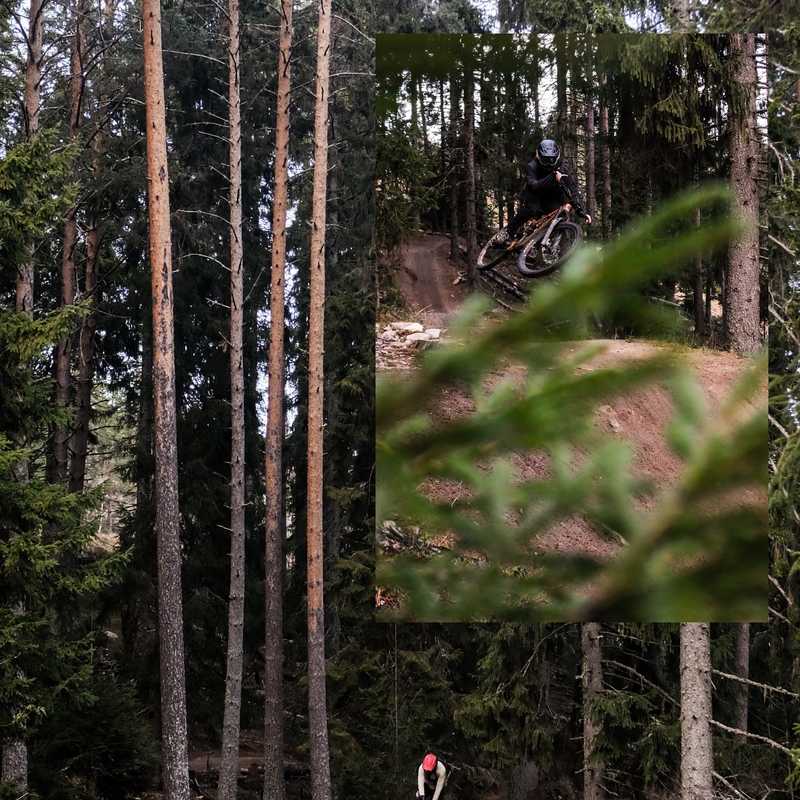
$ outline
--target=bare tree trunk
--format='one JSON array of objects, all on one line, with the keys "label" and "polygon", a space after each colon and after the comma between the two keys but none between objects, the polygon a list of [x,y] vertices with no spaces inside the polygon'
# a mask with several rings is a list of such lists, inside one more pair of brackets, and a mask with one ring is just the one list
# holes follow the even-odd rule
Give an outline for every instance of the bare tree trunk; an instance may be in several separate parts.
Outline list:
[{"label": "bare tree trunk", "polygon": [[[736,648],[736,675],[748,681],[750,674],[750,623],[741,623],[737,625]],[[749,730],[749,686],[745,683],[736,685],[735,712],[734,727],[746,732]]]},{"label": "bare tree trunk", "polygon": [[[696,337],[701,337],[705,335],[705,320],[703,290],[704,283],[703,262],[702,253],[698,253],[695,259],[695,265],[693,279],[693,301],[694,311],[695,333]],[[699,207],[695,211],[695,225],[699,228],[701,224],[701,211]]]},{"label": "bare tree trunk", "polygon": [[424,152],[427,154],[429,149],[428,130],[426,112],[425,96],[423,83],[421,77],[418,80],[418,94],[420,103],[419,110],[423,148]]},{"label": "bare tree trunk", "polygon": [[243,277],[241,139],[239,0],[228,0],[228,99],[229,121],[229,238],[230,260],[230,381],[231,403],[230,516],[230,569],[226,676],[221,755],[218,790],[220,800],[235,800],[238,786],[243,647],[245,572],[245,489],[244,485],[245,457],[244,377],[243,372]]},{"label": "bare tree trunk", "polygon": [[706,623],[687,623],[680,626],[681,730],[681,800],[713,800],[713,745],[710,725],[712,700],[711,687],[711,664],[710,625]]},{"label": "bare tree trunk", "polygon": [[311,800],[331,800],[331,786],[326,701],[326,673],[325,650],[323,529],[323,486],[324,330],[328,120],[330,50],[331,0],[320,0],[318,20],[314,144],[314,168],[310,254],[310,275],[308,411],[307,538],[307,578],[309,718],[311,761]]},{"label": "bare tree trunk", "polygon": [[451,76],[449,84],[449,168],[449,202],[450,208],[451,258],[455,259],[459,253],[459,237],[460,233],[458,215],[458,164],[456,156],[459,102],[459,93],[456,78]]},{"label": "bare tree trunk", "polygon": [[[28,47],[25,72],[24,109],[25,135],[29,140],[38,132],[39,123],[43,22],[42,0],[30,0],[28,35]],[[34,269],[32,256],[19,267],[16,282],[16,308],[17,312],[32,313],[34,288]]]},{"label": "bare tree trunk", "polygon": [[759,253],[758,140],[756,132],[756,89],[755,34],[730,33],[729,37],[734,78],[729,103],[729,119],[731,166],[731,182],[737,209],[746,226],[745,230],[730,246],[728,275],[725,294],[726,331],[728,346],[737,353],[751,354],[760,348],[760,274]]},{"label": "bare tree trunk", "polygon": [[265,614],[265,704],[264,777],[263,800],[285,800],[283,760],[284,727],[283,722],[283,639],[284,511],[283,478],[284,398],[284,286],[286,235],[289,128],[291,79],[292,22],[293,0],[282,0],[277,75],[276,138],[272,231],[268,411],[266,439]]},{"label": "bare tree trunk", "polygon": [[556,92],[557,98],[556,121],[556,134],[560,147],[568,153],[568,149],[566,145],[567,131],[567,116],[568,112],[567,101],[567,70],[566,33],[557,33],[555,37],[556,53]]},{"label": "bare tree trunk", "polygon": [[181,553],[178,487],[172,269],[169,188],[161,33],[161,0],[143,0],[143,35],[147,162],[149,240],[153,325],[155,495],[155,521],[158,557],[158,598],[161,695],[161,724],[162,776],[166,800],[188,800],[189,793],[181,571]]},{"label": "bare tree trunk", "polygon": [[[595,188],[596,175],[595,170],[595,126],[594,99],[591,88],[587,88],[586,101],[586,123],[585,127],[586,143],[586,180],[587,212],[592,216],[593,220],[596,215]],[[587,87],[593,87],[593,75],[592,38],[587,36]]]},{"label": "bare tree trunk", "polygon": [[[85,0],[75,0],[75,33],[72,41],[70,65],[68,123],[69,139],[74,142],[79,135],[83,86],[83,66],[85,45],[84,18],[86,13]],[[74,304],[76,292],[76,267],[75,252],[77,245],[77,226],[76,217],[77,209],[74,205],[67,212],[64,220],[61,271],[61,306]],[[63,410],[70,406],[72,334],[67,334],[56,344],[54,360],[56,388],[55,392],[56,406]],[[69,468],[69,447],[70,432],[68,424],[55,426],[53,444],[53,483],[67,480]]]},{"label": "bare tree trunk", "polygon": [[603,689],[602,651],[601,646],[601,627],[599,623],[592,622],[582,624],[583,678],[583,739],[584,761],[584,800],[603,800],[602,778],[604,766],[595,753],[596,743],[601,733],[601,726],[595,721],[594,702]]},{"label": "bare tree trunk", "polygon": [[471,54],[468,54],[464,74],[464,135],[466,166],[466,202],[465,206],[467,247],[467,273],[469,285],[474,287],[477,279],[476,271],[477,255],[476,206],[476,184],[474,134],[474,78]]},{"label": "bare tree trunk", "polygon": [[[609,113],[607,99],[601,97],[600,108],[600,133],[602,156],[602,175],[603,179],[602,196],[602,222],[603,238],[608,239],[611,235],[611,206],[612,202],[611,181],[610,156],[609,125]],[[604,88],[608,77],[604,76],[603,82]]]},{"label": "bare tree trunk", "polygon": [[535,762],[529,759],[525,759],[518,765],[509,770],[509,776],[507,796],[508,800],[528,800],[533,797],[533,792],[537,789],[539,778],[539,770]]},{"label": "bare tree trunk", "polygon": [[[83,318],[79,338],[79,363],[77,383],[77,400],[75,418],[75,427],[71,444],[72,456],[70,466],[70,492],[81,492],[85,484],[89,430],[91,415],[91,401],[95,363],[95,347],[96,315],[93,309]],[[84,297],[90,299],[96,308],[98,300],[97,268],[99,251],[99,232],[95,223],[88,232],[86,239],[87,253],[84,280]]]},{"label": "bare tree trunk", "polygon": [[[95,336],[97,324],[96,309],[99,302],[98,272],[100,240],[97,218],[92,218],[86,236],[86,264],[84,272],[83,298],[91,300],[92,308],[82,319],[78,345],[79,357],[78,376],[76,390],[77,394],[74,431],[70,445],[71,450],[70,475],[70,492],[82,492],[85,484],[89,433],[92,408],[92,395],[95,366]],[[98,181],[102,172],[105,149],[105,135],[100,123],[93,139],[93,178]],[[104,0],[102,31],[104,43],[113,39],[113,19],[115,7],[113,0]],[[95,118],[99,124],[108,102],[108,97],[101,93],[98,106],[95,110]],[[104,63],[103,72],[107,71]]]}]

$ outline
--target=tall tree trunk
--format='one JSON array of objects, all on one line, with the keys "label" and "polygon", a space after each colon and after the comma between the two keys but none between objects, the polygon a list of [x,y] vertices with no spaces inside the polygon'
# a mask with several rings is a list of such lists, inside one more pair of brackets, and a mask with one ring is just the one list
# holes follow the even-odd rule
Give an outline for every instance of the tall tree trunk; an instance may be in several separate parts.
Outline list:
[{"label": "tall tree trunk", "polygon": [[85,484],[89,431],[91,416],[91,401],[95,363],[95,336],[97,320],[94,310],[98,302],[98,290],[97,269],[99,253],[99,233],[96,223],[87,231],[86,242],[87,253],[84,280],[84,298],[92,300],[93,308],[84,318],[81,325],[79,337],[79,363],[76,389],[77,397],[75,416],[75,426],[71,443],[72,456],[70,466],[70,492],[81,492]]},{"label": "tall tree trunk", "polygon": [[[750,623],[739,623],[736,630],[736,675],[748,681],[750,674]],[[748,731],[749,718],[749,685],[739,683],[736,687],[734,726],[743,731]]]},{"label": "tall tree trunk", "polygon": [[239,0],[228,0],[228,100],[229,122],[229,178],[230,346],[231,435],[230,482],[230,568],[226,676],[221,755],[218,790],[220,800],[236,800],[238,782],[242,676],[245,575],[245,434],[243,348],[243,272],[241,138]]},{"label": "tall tree trunk", "polygon": [[323,576],[324,572],[322,518],[323,506],[323,448],[324,368],[323,359],[324,335],[326,212],[328,147],[328,105],[329,99],[331,0],[320,0],[318,17],[314,146],[314,168],[310,254],[310,296],[308,350],[308,460],[307,493],[307,593],[309,712],[312,800],[331,800],[331,787],[326,702],[326,678]]},{"label": "tall tree trunk", "polygon": [[593,72],[592,41],[591,37],[587,37],[587,89],[585,105],[586,115],[585,133],[586,139],[586,181],[587,211],[594,219],[596,215],[595,186],[596,175],[595,170],[595,125],[594,100],[591,88],[593,84]]},{"label": "tall tree trunk", "polygon": [[419,110],[421,129],[423,149],[427,155],[429,148],[427,119],[424,88],[423,85],[422,78],[418,78],[418,94],[420,103]]},{"label": "tall tree trunk", "polygon": [[681,740],[681,800],[713,800],[713,747],[710,722],[712,707],[710,625],[706,623],[689,623],[680,625]]},{"label": "tall tree trunk", "polygon": [[[30,0],[29,12],[28,45],[25,74],[24,107],[25,138],[31,139],[38,131],[39,123],[43,22],[42,0]],[[30,257],[19,268],[16,281],[16,308],[17,312],[33,313],[34,271],[32,253]]]},{"label": "tall tree trunk", "polygon": [[567,95],[567,66],[566,33],[557,33],[555,37],[556,53],[556,97],[557,101],[556,118],[556,136],[562,149],[568,154],[568,147],[566,143],[567,133],[568,100]]},{"label": "tall tree trunk", "polygon": [[508,800],[530,800],[538,785],[539,777],[539,770],[534,760],[526,758],[519,764],[509,770],[508,788],[507,795]]},{"label": "tall tree trunk", "polygon": [[[693,278],[693,299],[695,330],[695,334],[698,338],[705,335],[705,320],[703,290],[704,283],[703,262],[702,253],[698,253],[696,257]],[[699,228],[701,224],[701,211],[699,207],[695,211],[695,225]]]},{"label": "tall tree trunk", "polygon": [[[68,124],[69,139],[74,142],[79,136],[83,87],[83,67],[85,44],[84,26],[85,0],[75,0],[74,24],[75,30],[71,47],[69,91]],[[67,212],[64,219],[61,270],[61,306],[74,304],[76,292],[76,264],[75,253],[78,242],[76,217],[77,209],[74,205]],[[54,357],[55,373],[55,392],[56,406],[63,411],[70,405],[72,334],[67,334],[56,344]],[[53,441],[53,473],[50,477],[53,482],[65,482],[68,476],[69,464],[69,444],[70,434],[69,425],[65,423],[55,426]]]},{"label": "tall tree trunk", "polygon": [[467,273],[469,285],[474,288],[476,282],[477,242],[476,217],[476,182],[475,159],[474,126],[474,78],[471,54],[468,54],[464,75],[464,135],[466,166],[466,201],[465,205],[467,248]]},{"label": "tall tree trunk", "polygon": [[292,22],[293,0],[282,0],[277,69],[277,95],[271,266],[268,410],[266,440],[265,621],[265,702],[264,777],[263,800],[285,800],[285,790],[283,762],[284,727],[283,722],[283,657],[284,519],[283,462],[284,418],[284,291],[286,235],[289,127],[291,79]]},{"label": "tall tree trunk", "polygon": [[[602,224],[603,236],[606,240],[611,236],[611,208],[612,200],[611,179],[608,100],[601,95],[600,108],[600,135],[602,155],[602,176],[603,180],[602,193]],[[603,76],[603,87],[606,88],[607,76]]]},{"label": "tall tree trunk", "polygon": [[730,245],[728,274],[725,296],[726,332],[729,349],[742,354],[754,353],[760,346],[760,275],[759,252],[758,142],[756,131],[756,91],[755,34],[730,33],[729,37],[733,72],[733,83],[729,100],[729,116],[731,171],[731,181],[736,207],[746,226],[745,231]]},{"label": "tall tree trunk", "polygon": [[583,680],[583,740],[584,762],[584,800],[603,800],[604,796],[602,787],[603,765],[595,753],[596,744],[601,733],[601,727],[596,721],[593,706],[594,702],[603,689],[602,651],[601,644],[601,627],[599,623],[583,623],[582,628]]},{"label": "tall tree trunk", "polygon": [[453,260],[459,256],[459,238],[460,234],[458,208],[458,178],[457,137],[459,109],[459,98],[460,94],[456,78],[451,76],[449,84],[449,124],[448,128],[449,138],[449,195],[451,244],[450,255]]},{"label": "tall tree trunk", "polygon": [[[90,219],[89,229],[86,235],[86,263],[84,271],[83,298],[92,301],[92,308],[82,319],[78,342],[79,363],[76,390],[76,405],[74,430],[71,442],[70,492],[82,492],[85,484],[89,433],[92,409],[92,395],[95,366],[95,338],[97,323],[96,309],[100,301],[98,275],[101,238],[97,219],[94,213]],[[100,182],[105,151],[105,135],[101,121],[109,100],[108,96],[101,92],[95,111],[96,131],[92,142],[93,152],[93,180]],[[113,41],[113,32],[115,3],[111,0],[104,0],[102,29],[104,41]],[[106,56],[104,53],[102,71],[107,76]]]},{"label": "tall tree trunk", "polygon": [[162,776],[166,800],[188,800],[189,794],[181,569],[181,550],[178,487],[172,267],[169,188],[161,33],[161,0],[143,0],[143,33],[149,233],[153,327],[155,498],[155,522],[158,556],[158,594],[161,701],[161,723]]}]

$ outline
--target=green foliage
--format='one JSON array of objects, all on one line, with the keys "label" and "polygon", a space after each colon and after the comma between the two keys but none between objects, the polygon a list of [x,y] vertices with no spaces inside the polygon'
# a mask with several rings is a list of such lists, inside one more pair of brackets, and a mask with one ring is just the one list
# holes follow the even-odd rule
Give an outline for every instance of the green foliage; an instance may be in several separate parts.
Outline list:
[{"label": "green foliage", "polygon": [[[54,800],[79,800],[92,791],[109,800],[121,800],[149,786],[158,768],[158,749],[153,726],[131,683],[123,681],[109,664],[101,663],[92,670],[92,697],[86,702],[71,694],[63,694],[41,726],[32,744],[31,752],[34,769],[31,781],[43,795]],[[67,781],[62,764],[67,766]]]},{"label": "green foliage", "polygon": [[28,257],[26,250],[34,240],[41,239],[46,232],[73,203],[77,192],[77,186],[71,182],[73,164],[76,153],[74,146],[56,149],[56,132],[43,130],[31,139],[14,145],[0,160],[0,270],[16,272],[16,266]]},{"label": "green foliage", "polygon": [[[711,418],[703,411],[679,353],[656,356],[626,366],[582,369],[595,353],[591,346],[570,355],[565,342],[580,336],[588,317],[614,307],[624,291],[670,269],[700,250],[722,245],[736,228],[727,217],[656,246],[647,246],[675,222],[686,219],[697,204],[713,210],[727,197],[722,189],[711,187],[677,198],[601,252],[586,248],[565,267],[560,282],[540,287],[520,313],[476,336],[473,328],[481,306],[471,306],[455,335],[465,341],[428,353],[414,377],[400,382],[385,377],[378,385],[378,519],[420,525],[428,536],[443,532],[455,533],[455,548],[423,562],[403,555],[379,563],[379,583],[400,588],[407,596],[406,613],[415,619],[605,619],[743,619],[765,616],[766,510],[762,501],[766,418],[757,398],[764,372],[757,360],[725,404]],[[672,395],[675,415],[668,438],[685,465],[676,486],[655,499],[653,511],[637,512],[637,499],[649,490],[632,476],[628,446],[601,436],[592,425],[593,410],[610,398],[665,379]],[[585,557],[535,553],[535,538],[557,521],[579,515],[597,530],[625,542],[625,547],[607,564]],[[477,409],[473,415],[444,423],[430,419],[428,408],[439,392],[454,385],[468,386]],[[516,479],[512,456],[521,450],[548,454],[551,477],[523,483]],[[521,388],[503,384],[489,392],[483,382],[494,367],[507,361],[521,364],[526,378]],[[417,488],[429,479],[459,481],[468,495],[454,503],[432,500]],[[476,550],[486,557],[476,565]]]},{"label": "green foliage", "polygon": [[5,311],[0,317],[0,404],[0,582],[4,588],[0,617],[0,732],[17,735],[33,730],[61,695],[68,693],[78,701],[91,697],[91,662],[94,648],[88,628],[92,616],[86,613],[86,604],[113,581],[123,561],[121,556],[95,556],[90,553],[95,527],[86,517],[101,497],[98,490],[72,495],[62,486],[45,482],[37,461],[48,424],[57,418],[50,405],[47,382],[35,379],[32,367],[52,345],[52,337],[70,325],[71,315],[59,313],[36,321],[25,315]]}]

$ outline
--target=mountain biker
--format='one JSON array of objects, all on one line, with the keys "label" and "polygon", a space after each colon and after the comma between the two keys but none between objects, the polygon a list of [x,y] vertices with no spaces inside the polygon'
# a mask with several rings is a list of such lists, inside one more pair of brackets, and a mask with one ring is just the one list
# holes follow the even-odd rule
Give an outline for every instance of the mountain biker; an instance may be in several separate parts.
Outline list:
[{"label": "mountain biker", "polygon": [[439,800],[441,796],[446,780],[447,775],[447,771],[443,763],[432,753],[427,753],[419,767],[418,772],[418,791],[416,797],[420,800]]},{"label": "mountain biker", "polygon": [[561,152],[557,143],[551,139],[544,139],[539,143],[533,156],[527,165],[526,176],[526,185],[520,196],[522,205],[499,237],[499,241],[513,241],[522,225],[529,219],[542,216],[568,202],[572,204],[578,214],[591,224],[591,216],[586,212],[576,184],[572,177],[558,169],[561,165]]}]

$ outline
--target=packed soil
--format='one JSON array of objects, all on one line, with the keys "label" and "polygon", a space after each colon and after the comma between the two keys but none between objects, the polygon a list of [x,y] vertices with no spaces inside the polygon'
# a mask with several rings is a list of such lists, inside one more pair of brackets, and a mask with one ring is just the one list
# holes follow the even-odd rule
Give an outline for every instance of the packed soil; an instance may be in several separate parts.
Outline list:
[{"label": "packed soil", "polygon": [[[633,448],[635,473],[652,484],[657,491],[673,484],[681,472],[681,463],[668,446],[664,432],[672,416],[672,403],[665,387],[654,385],[615,399],[597,409],[596,424],[603,431],[626,440]],[[402,266],[396,271],[396,285],[406,304],[411,319],[446,329],[448,320],[457,312],[467,293],[464,283],[455,284],[461,267],[449,259],[449,238],[432,235],[421,235],[412,239],[402,251]],[[681,353],[695,374],[711,410],[718,407],[748,364],[748,360],[730,353],[706,349],[681,348]],[[537,539],[537,550],[553,552],[582,553],[601,560],[612,557],[624,544],[601,535],[580,517],[562,521]],[[664,351],[675,352],[675,346],[641,340],[600,340],[593,343],[603,345],[602,353],[580,369],[589,370],[643,359]],[[475,410],[471,397],[456,388],[447,388],[435,401],[433,415],[445,421],[471,414]],[[547,456],[522,450],[514,458],[520,480],[542,479],[548,476],[549,468]],[[453,502],[463,497],[464,487],[453,482],[437,480],[428,482],[420,488],[426,494],[439,502]],[[523,366],[512,364],[496,370],[487,377],[487,388],[508,380],[523,382],[525,375]],[[446,535],[435,540],[437,547],[453,545]],[[577,342],[567,347],[573,351],[584,347],[590,342]],[[647,508],[653,501],[642,498],[642,508]],[[414,367],[412,363],[401,365],[405,369]]]}]

